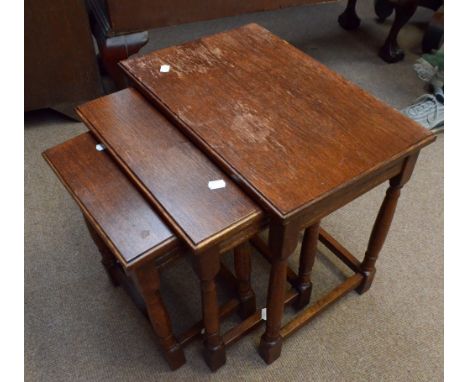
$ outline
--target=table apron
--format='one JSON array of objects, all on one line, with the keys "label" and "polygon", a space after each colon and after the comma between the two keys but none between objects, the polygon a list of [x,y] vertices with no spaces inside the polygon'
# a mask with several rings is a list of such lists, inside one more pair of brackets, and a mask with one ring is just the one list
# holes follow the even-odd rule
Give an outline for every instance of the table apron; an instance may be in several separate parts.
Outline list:
[{"label": "table apron", "polygon": [[302,211],[294,217],[294,224],[296,224],[302,229],[306,228],[347,204],[355,199],[386,181],[400,174],[402,170],[407,157],[403,157],[396,162],[386,166],[377,172],[373,172],[354,182],[344,187],[330,195],[320,200]]}]

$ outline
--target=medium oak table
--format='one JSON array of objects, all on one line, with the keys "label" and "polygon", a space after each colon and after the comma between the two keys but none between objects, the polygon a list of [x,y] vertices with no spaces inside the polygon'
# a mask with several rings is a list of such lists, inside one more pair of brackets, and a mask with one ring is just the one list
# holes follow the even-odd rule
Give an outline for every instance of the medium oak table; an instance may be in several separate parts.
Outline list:
[{"label": "medium oak table", "polygon": [[[339,297],[354,289],[361,293],[369,289],[375,274],[375,263],[389,229],[401,189],[411,176],[420,149],[435,140],[434,135],[257,24],[251,24],[240,28],[121,62],[121,66],[137,88],[236,182],[258,202],[270,217],[269,251],[272,261],[267,304],[267,324],[260,346],[260,354],[268,364],[279,358],[283,338],[294,332]],[[356,273],[333,291],[305,310],[286,326],[281,327],[287,272],[287,260],[297,246],[299,233],[306,228],[297,287],[301,295],[299,306],[308,303],[311,288],[310,275],[318,238]],[[360,262],[329,235],[319,228],[319,220],[387,179],[390,184],[374,225],[364,260]],[[256,244],[265,252],[266,248]]]},{"label": "medium oak table", "polygon": [[[256,312],[255,296],[250,286],[250,252],[249,239],[263,228],[264,213],[240,188],[220,170],[188,139],[134,89],[129,88],[100,98],[80,106],[77,111],[83,121],[100,141],[104,143],[107,150],[172,230],[190,250],[201,286],[203,318],[205,331],[204,352],[205,360],[211,369],[215,370],[225,363],[225,343],[232,343],[245,328],[249,329],[254,322],[246,320],[222,336],[220,332],[219,308],[217,298],[216,277],[221,271],[220,255],[232,249],[235,253],[235,265],[240,285],[239,292],[244,319]],[[224,183],[221,188],[210,188],[211,181]]]}]

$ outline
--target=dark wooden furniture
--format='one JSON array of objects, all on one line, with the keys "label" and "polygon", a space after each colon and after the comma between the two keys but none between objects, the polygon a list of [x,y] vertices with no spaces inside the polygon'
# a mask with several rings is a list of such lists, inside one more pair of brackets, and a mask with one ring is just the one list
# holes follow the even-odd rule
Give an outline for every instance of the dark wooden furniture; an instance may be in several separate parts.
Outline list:
[{"label": "dark wooden furniture", "polygon": [[168,1],[160,0],[86,0],[91,18],[93,33],[98,43],[101,59],[104,68],[121,88],[125,85],[124,79],[117,65],[118,61],[125,59],[138,52],[148,41],[148,29],[238,15],[248,13],[271,10],[306,4],[313,4],[332,0],[205,0],[201,1],[179,0]]},{"label": "dark wooden furniture", "polygon": [[[238,253],[244,268],[250,269],[250,255],[248,239],[260,231],[263,223],[263,213],[235,184],[213,164],[175,127],[136,91],[130,88],[84,104],[77,109],[78,114],[95,135],[104,143],[112,155],[178,236],[184,241],[194,255],[194,265],[201,282],[204,326],[206,331],[204,356],[211,369],[215,370],[225,363],[225,345],[219,330],[219,318],[215,279],[220,270],[220,254],[240,245]],[[240,292],[246,318],[256,312],[255,296],[250,286],[249,273],[238,279],[243,281]],[[225,181],[225,187],[210,190],[210,181]]]},{"label": "dark wooden furniture", "polygon": [[[375,274],[375,263],[390,226],[400,191],[412,173],[419,150],[434,140],[434,135],[279,38],[257,25],[251,25],[152,53],[147,56],[125,60],[121,65],[136,87],[234,180],[260,204],[270,218],[269,250],[272,261],[267,307],[268,312],[267,327],[261,341],[260,354],[267,363],[271,363],[280,355],[282,339],[292,333],[341,296],[354,289],[361,293],[369,289]],[[306,244],[302,254],[299,292],[308,295],[310,290],[309,274],[315,252],[320,219],[386,180],[390,185],[372,231],[364,261],[361,263],[329,235],[322,236],[338,257],[356,273],[317,303],[308,308],[286,326],[281,327],[287,272],[287,260],[296,247],[301,229],[306,229]],[[161,65],[170,65],[170,72],[160,72]]]},{"label": "dark wooden furniture", "polygon": [[84,3],[80,0],[61,1],[53,0],[38,1],[26,0],[24,5],[25,13],[25,111],[51,107],[66,113],[79,103],[92,99],[102,94],[102,87],[89,24],[88,17]]},{"label": "dark wooden furniture", "polygon": [[[172,332],[170,319],[159,291],[159,273],[162,268],[176,260],[186,251],[184,244],[174,235],[132,183],[122,172],[106,150],[100,152],[96,148],[98,142],[89,132],[48,150],[43,155],[81,209],[91,235],[102,256],[102,262],[112,283],[126,288],[137,304],[147,315],[162,347],[163,353],[171,369],[176,369],[186,363],[182,346],[199,335],[203,326],[203,322],[198,322],[176,338]],[[234,249],[234,256],[237,279],[223,266],[223,275],[229,282],[229,287],[235,289],[239,296],[230,299],[220,310],[220,318],[228,316],[241,307],[240,313],[245,316],[255,309],[255,297],[250,287],[250,253],[245,244]]]},{"label": "dark wooden furniture", "polygon": [[172,332],[170,320],[159,292],[159,267],[177,258],[181,250],[180,243],[127,178],[122,173],[106,151],[97,151],[96,146],[97,142],[90,134],[86,133],[48,150],[44,153],[44,157],[80,207],[90,230],[91,235],[102,255],[102,262],[113,284],[118,286],[122,278],[119,272],[119,267],[131,275],[144,300],[154,330],[162,347],[167,361],[172,369],[179,368],[185,361],[183,350]]},{"label": "dark wooden furniture", "polygon": [[[399,33],[401,29],[410,19],[414,14],[418,6],[423,6],[434,10],[435,11],[443,4],[443,0],[374,0],[376,14],[381,22],[391,15],[395,10],[395,18],[387,38],[379,51],[379,56],[388,63],[394,63],[400,61],[404,58],[404,51],[399,47],[397,39]],[[351,30],[358,28],[360,24],[360,20],[356,13],[356,6],[357,0],[348,0],[345,10],[338,18],[338,22],[344,29]]]},{"label": "dark wooden furniture", "polygon": [[435,11],[425,31],[422,42],[422,51],[425,53],[430,53],[437,50],[441,47],[443,43],[444,31],[444,13],[443,7]]}]

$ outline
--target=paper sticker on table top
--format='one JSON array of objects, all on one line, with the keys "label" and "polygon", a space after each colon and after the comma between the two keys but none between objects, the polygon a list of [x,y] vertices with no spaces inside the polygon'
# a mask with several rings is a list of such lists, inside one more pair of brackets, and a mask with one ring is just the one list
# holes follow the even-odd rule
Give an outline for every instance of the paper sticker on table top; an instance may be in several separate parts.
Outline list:
[{"label": "paper sticker on table top", "polygon": [[208,182],[208,186],[210,190],[214,190],[227,187],[226,186],[226,184],[224,180],[220,179],[218,180],[210,181]]},{"label": "paper sticker on table top", "polygon": [[165,73],[169,72],[170,70],[170,65],[164,64],[160,66],[160,72]]}]

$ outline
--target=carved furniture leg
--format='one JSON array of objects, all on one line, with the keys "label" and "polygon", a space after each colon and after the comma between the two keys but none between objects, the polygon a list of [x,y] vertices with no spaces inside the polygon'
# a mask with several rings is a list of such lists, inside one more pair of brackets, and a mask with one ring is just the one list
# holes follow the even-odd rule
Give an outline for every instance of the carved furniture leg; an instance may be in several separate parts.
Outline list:
[{"label": "carved furniture leg", "polygon": [[394,8],[394,4],[392,3],[388,0],[374,0],[374,9],[380,23],[384,22],[386,18],[388,18],[393,12]]},{"label": "carved furniture leg", "polygon": [[351,30],[356,29],[358,28],[360,24],[360,20],[356,13],[356,4],[357,0],[348,0],[348,2],[344,12],[339,16],[338,21],[339,25],[345,29],[347,30]]},{"label": "carved furniture leg", "polygon": [[444,31],[444,15],[443,11],[436,11],[433,16],[427,27],[423,37],[422,44],[422,51],[425,53],[430,53],[435,50],[438,50],[441,46],[443,41]]},{"label": "carved furniture leg", "polygon": [[268,294],[267,301],[267,316],[266,329],[261,339],[259,350],[261,356],[267,364],[270,364],[280,356],[282,345],[282,339],[280,332],[284,307],[285,294],[287,279],[288,257],[293,253],[298,241],[299,235],[299,229],[291,223],[283,226],[280,222],[272,222],[269,235],[269,246],[272,257],[272,264],[270,273]]},{"label": "carved furniture leg", "polygon": [[295,309],[299,310],[306,306],[310,301],[312,288],[312,284],[310,280],[310,276],[315,259],[317,250],[317,245],[319,236],[320,222],[308,227],[305,231],[301,251],[298,277],[295,283],[295,287],[299,294],[295,304]]},{"label": "carved furniture leg", "polygon": [[127,82],[122,70],[117,66],[118,62],[125,59],[138,52],[148,41],[148,31],[143,31],[134,33],[114,35],[112,30],[106,10],[103,8],[102,3],[96,0],[87,0],[88,8],[90,12],[92,31],[98,45],[102,65],[105,70],[114,81],[119,88],[123,88],[127,86]]},{"label": "carved furniture leg", "polygon": [[196,270],[200,280],[201,285],[202,303],[203,319],[205,332],[204,335],[204,357],[207,364],[213,372],[220,367],[225,364],[226,360],[225,347],[223,340],[220,334],[219,311],[215,279],[219,271],[220,267],[219,252],[211,251],[194,256],[196,257]]},{"label": "carved furniture leg", "polygon": [[375,221],[363,262],[360,267],[360,272],[365,276],[362,282],[355,290],[361,294],[367,291],[371,287],[376,271],[375,264],[387,236],[396,208],[398,199],[402,188],[410,178],[416,162],[418,153],[407,159],[401,173],[390,180],[390,187],[387,189],[385,197]]},{"label": "carved furniture leg", "polygon": [[406,24],[416,11],[418,3],[418,0],[403,0],[395,3],[395,18],[388,36],[384,44],[379,51],[379,56],[388,63],[394,63],[400,61],[404,58],[404,52],[399,46],[397,40],[398,34],[402,27]]},{"label": "carved furniture leg", "polygon": [[161,296],[159,290],[160,284],[159,273],[156,266],[146,265],[136,269],[132,273],[132,277],[146,304],[148,315],[154,330],[162,347],[164,355],[171,369],[174,370],[185,364],[185,356],[182,348],[173,335],[169,316],[166,310]]},{"label": "carved furniture leg", "polygon": [[119,88],[123,88],[127,86],[126,78],[118,66],[118,62],[125,59],[138,52],[148,41],[148,32],[143,32],[136,33],[105,38],[105,39],[98,41],[98,44],[100,52],[100,56],[103,66],[109,75],[114,81]]},{"label": "carved furniture leg", "polygon": [[98,249],[101,254],[101,262],[106,271],[110,281],[115,287],[119,286],[119,279],[117,274],[118,270],[117,269],[118,263],[114,256],[110,251],[107,246],[88,221],[86,217],[84,217],[85,222],[89,232],[94,242]]},{"label": "carved furniture leg", "polygon": [[240,307],[240,316],[244,319],[250,316],[256,312],[256,300],[255,295],[251,287],[250,277],[251,275],[251,257],[252,251],[248,241],[234,248],[234,255],[235,271],[238,282],[238,294],[241,302]]}]

